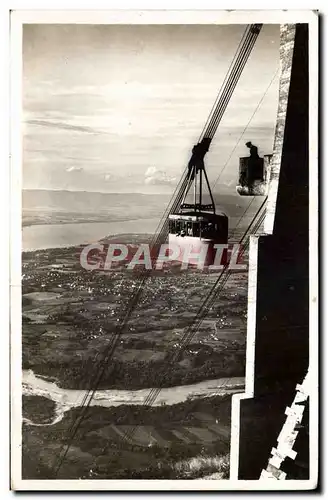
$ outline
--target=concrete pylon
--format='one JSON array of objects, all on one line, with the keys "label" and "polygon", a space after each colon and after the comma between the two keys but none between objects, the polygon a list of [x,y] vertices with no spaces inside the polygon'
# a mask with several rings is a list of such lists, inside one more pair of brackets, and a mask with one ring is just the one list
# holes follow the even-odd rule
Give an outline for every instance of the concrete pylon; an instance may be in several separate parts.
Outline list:
[{"label": "concrete pylon", "polygon": [[[306,375],[309,361],[309,169],[309,116],[308,33],[308,24],[281,25],[281,44],[280,49],[282,70],[280,79],[278,111],[273,158],[271,162],[268,195],[268,207],[264,229],[267,235],[254,238],[253,242],[256,274],[253,305],[249,303],[249,315],[253,317],[254,334],[252,338],[254,364],[246,369],[246,386],[250,392],[239,401],[238,480],[259,480],[262,471],[267,465],[268,459],[286,418],[286,407],[292,404],[295,396],[295,388]],[[285,465],[284,471],[289,479],[309,479],[309,442],[308,437],[302,443],[301,457],[303,465],[300,477],[296,477],[291,458]],[[251,388],[247,380],[251,370]]]}]

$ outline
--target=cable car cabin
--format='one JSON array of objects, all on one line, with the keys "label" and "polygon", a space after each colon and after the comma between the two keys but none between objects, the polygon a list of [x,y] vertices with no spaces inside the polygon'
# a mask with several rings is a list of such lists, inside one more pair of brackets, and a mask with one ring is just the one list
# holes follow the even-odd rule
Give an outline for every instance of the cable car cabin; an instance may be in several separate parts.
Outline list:
[{"label": "cable car cabin", "polygon": [[267,193],[270,169],[270,163],[273,155],[266,155],[262,158],[242,157],[239,162],[239,181],[236,189],[238,193],[243,196],[265,196]]},{"label": "cable car cabin", "polygon": [[[222,213],[212,213],[193,211],[169,215],[169,243],[172,260],[176,260],[188,264],[201,266],[201,262],[205,266],[213,265],[217,250],[213,246],[219,244],[226,245],[228,240],[228,217]],[[179,248],[179,255],[176,253]]]},{"label": "cable car cabin", "polygon": [[[169,215],[169,234],[170,260],[176,260],[182,262],[185,268],[190,264],[201,268],[213,265],[221,265],[225,257],[221,260],[223,250],[215,248],[216,245],[226,245],[228,241],[228,217],[223,213],[216,213],[215,203],[211,190],[204,164],[204,156],[208,150],[211,141],[210,137],[203,137],[193,148],[187,171],[181,187],[180,210]],[[210,203],[203,203],[204,199],[203,185],[207,187]],[[193,185],[193,203],[187,202],[187,197]],[[217,249],[221,262],[217,262]]]}]

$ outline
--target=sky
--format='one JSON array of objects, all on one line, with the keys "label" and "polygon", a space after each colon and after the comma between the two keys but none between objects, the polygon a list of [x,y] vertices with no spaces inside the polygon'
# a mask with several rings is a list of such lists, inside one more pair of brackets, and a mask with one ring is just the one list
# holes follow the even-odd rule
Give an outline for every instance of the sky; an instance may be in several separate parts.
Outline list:
[{"label": "sky", "polygon": [[[114,192],[168,193],[173,191],[190,157],[192,147],[197,141],[213,105],[245,28],[241,25],[25,25],[23,32],[23,183],[24,189],[57,189]],[[264,25],[216,134],[205,160],[210,181],[212,185],[221,174],[214,190],[219,191],[235,185],[238,177],[238,158],[249,154],[244,142],[250,140],[259,147],[259,154],[272,153],[278,99],[279,25]],[[261,104],[242,137],[241,136],[261,99]],[[229,163],[225,164],[236,146]]]}]

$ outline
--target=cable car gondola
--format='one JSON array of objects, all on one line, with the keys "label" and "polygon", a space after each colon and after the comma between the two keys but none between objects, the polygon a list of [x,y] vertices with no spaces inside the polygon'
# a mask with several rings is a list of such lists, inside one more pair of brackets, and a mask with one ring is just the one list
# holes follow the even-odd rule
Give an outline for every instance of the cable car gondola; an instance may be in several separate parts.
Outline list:
[{"label": "cable car gondola", "polygon": [[[180,253],[178,259],[179,261],[191,264],[197,264],[201,262],[206,266],[212,265],[215,259],[216,251],[215,245],[223,245],[227,244],[228,238],[228,217],[222,212],[216,214],[216,208],[206,172],[203,158],[208,148],[208,141],[204,139],[193,148],[193,154],[188,167],[188,175],[185,189],[179,211],[169,215],[169,244],[172,248],[172,253],[174,253],[173,247],[179,246]],[[211,203],[207,204],[203,204],[203,182],[204,178],[206,183],[210,197]],[[186,198],[193,185],[194,189],[193,203],[186,203]]]},{"label": "cable car gondola", "polygon": [[[216,213],[215,205],[205,169],[204,158],[208,150],[227,106],[261,30],[263,24],[252,24],[246,30],[233,60],[214,106],[197,143],[193,148],[191,157],[179,191],[169,216],[169,242],[172,246],[171,255],[176,255],[173,248],[178,244],[181,251],[177,260],[187,263],[192,263],[191,254],[203,252],[207,247],[207,252],[204,264],[208,266],[214,264],[216,252],[215,245],[225,245],[228,241],[228,217],[223,213]],[[206,181],[212,203],[202,204],[202,190],[203,176]],[[188,205],[185,201],[193,183],[194,185],[194,203]],[[196,262],[202,260],[194,258]]]}]

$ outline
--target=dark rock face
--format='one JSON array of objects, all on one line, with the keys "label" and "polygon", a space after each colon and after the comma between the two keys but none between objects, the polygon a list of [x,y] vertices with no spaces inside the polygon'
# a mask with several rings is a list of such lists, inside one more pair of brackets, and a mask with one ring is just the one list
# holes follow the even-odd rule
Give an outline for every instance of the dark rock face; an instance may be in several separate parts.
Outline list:
[{"label": "dark rock face", "polygon": [[[276,146],[281,145],[281,162],[278,193],[274,218],[273,236],[260,237],[258,250],[255,373],[254,399],[242,401],[240,415],[240,440],[239,479],[258,479],[262,469],[266,468],[272,447],[276,446],[278,436],[285,418],[285,408],[293,402],[297,383],[302,383],[308,368],[309,332],[309,253],[308,198],[309,184],[308,177],[309,167],[308,152],[309,148],[308,133],[308,25],[296,24],[294,51],[292,51],[292,35],[294,28],[283,27],[281,34],[281,50],[283,66],[287,68],[292,53],[292,68],[288,95],[288,82],[282,74],[278,115]],[[308,440],[304,439],[303,444],[307,458],[307,468],[303,467],[302,478],[308,478]],[[283,109],[287,101],[285,124],[283,117]],[[294,479],[290,474],[287,479]]]}]

